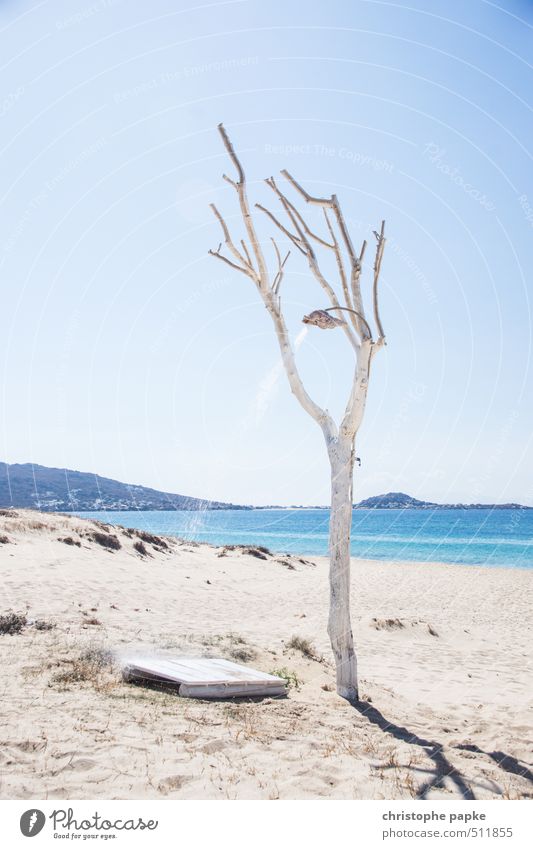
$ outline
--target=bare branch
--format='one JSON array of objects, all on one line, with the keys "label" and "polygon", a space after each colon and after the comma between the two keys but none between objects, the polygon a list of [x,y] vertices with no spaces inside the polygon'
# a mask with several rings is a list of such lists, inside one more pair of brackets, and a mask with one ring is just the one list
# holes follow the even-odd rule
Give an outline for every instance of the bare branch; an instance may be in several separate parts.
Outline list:
[{"label": "bare branch", "polygon": [[314,254],[314,252],[308,240],[305,235],[304,230],[301,226],[299,220],[299,214],[295,213],[294,207],[289,202],[285,195],[279,189],[273,177],[269,177],[265,181],[267,184],[274,192],[280,201],[285,211],[296,231],[297,235],[296,237],[304,249],[305,255]]},{"label": "bare branch", "polygon": [[[226,176],[226,181],[236,190],[243,219],[251,246],[257,262],[258,273],[248,263],[250,257],[243,243],[243,249],[246,255],[246,262],[242,256],[244,267],[236,264],[221,254],[220,249],[209,252],[233,268],[246,274],[256,282],[263,301],[272,319],[277,337],[284,366],[291,390],[303,408],[320,426],[328,443],[335,438],[337,431],[336,425],[329,413],[321,408],[307,393],[297,369],[294,353],[290,341],[288,331],[279,304],[278,292],[285,264],[290,253],[282,260],[279,254],[278,270],[271,288],[267,268],[251,216],[245,185],[245,176],[244,171],[222,124],[218,128],[227,152],[236,169],[238,176],[237,183]],[[298,237],[291,233],[266,209],[257,205],[295,245],[302,253],[306,252]],[[220,215],[221,224],[226,224]]]},{"label": "bare branch", "polygon": [[378,286],[382,260],[386,241],[384,234],[385,230],[385,221],[382,221],[380,233],[374,232],[377,242],[376,252],[374,266],[373,295],[373,306],[374,318],[378,331],[379,336],[378,341],[384,344],[385,335],[381,320],[379,311],[378,292]]},{"label": "bare branch", "polygon": [[[271,177],[266,180],[267,183],[277,195],[298,234],[298,239],[305,250],[310,268],[316,279],[327,294],[331,304],[334,307],[341,308],[335,292],[333,288],[327,280],[321,270],[314,250],[306,234],[306,225],[301,226],[299,221],[303,219],[276,184],[275,180]],[[359,343],[352,329],[348,323],[343,323],[342,328],[354,349],[357,350]],[[328,247],[334,250],[333,246],[326,242],[322,242]]]},{"label": "bare branch", "polygon": [[304,229],[301,225],[299,220],[301,217],[290,203],[284,194],[279,189],[273,177],[264,180],[267,184],[274,192],[280,201],[297,234],[296,238],[302,246],[306,255],[314,255],[314,251],[307,238]]},{"label": "bare branch", "polygon": [[351,270],[350,281],[354,308],[364,320],[364,324],[359,326],[359,332],[362,338],[371,338],[372,334],[364,327],[368,328],[368,324],[366,320],[360,285],[360,280],[362,268],[361,260],[355,252],[344,218],[341,208],[336,195],[332,195],[332,207],[350,260]]},{"label": "bare branch", "polygon": [[355,311],[350,296],[345,269],[340,248],[327,212],[326,208],[323,208],[324,217],[333,243],[333,247],[345,300],[346,307],[350,310],[350,317],[355,330],[357,331],[357,323],[353,315]]},{"label": "bare branch", "polygon": [[[331,244],[314,233],[308,226],[303,217],[292,203],[288,199],[285,195],[282,195],[284,204],[289,208],[298,221],[303,231],[315,241],[323,246],[334,250],[334,244]],[[273,183],[274,183],[273,178],[271,178]]]},{"label": "bare branch", "polygon": [[352,387],[340,428],[340,434],[349,438],[353,438],[358,429],[363,417],[366,403],[371,362],[376,349],[376,344],[369,340],[365,340],[361,347],[360,354],[358,358],[353,378]]},{"label": "bare branch", "polygon": [[227,264],[231,267],[243,273],[249,277],[251,276],[247,268],[244,268],[236,264],[220,253],[220,246],[216,251],[210,250],[208,251],[209,255],[213,256],[221,260]]},{"label": "bare branch", "polygon": [[248,249],[244,240],[241,239],[241,245],[246,256],[247,262],[250,267],[253,268],[253,266],[249,253]]},{"label": "bare branch", "polygon": [[321,198],[315,197],[309,194],[292,176],[286,169],[282,169],[281,173],[303,197],[308,203],[328,207],[332,207],[332,200],[327,198]]},{"label": "bare branch", "polygon": [[279,250],[279,249],[275,240],[272,236],[271,240],[275,249],[277,259],[278,263],[278,268],[280,267],[281,263],[281,256]]},{"label": "bare branch", "polygon": [[280,231],[284,233],[299,250],[305,255],[306,253],[298,237],[293,234],[285,228],[283,224],[276,218],[272,212],[265,207],[260,204],[256,203],[255,207],[266,214],[280,230]]},{"label": "bare branch", "polygon": [[350,308],[344,307],[329,307],[324,309],[325,312],[336,310],[347,310],[352,313],[356,315],[364,324],[367,331],[369,335],[369,341],[372,341],[370,337],[371,337],[371,329],[366,320],[362,315],[355,310]]},{"label": "bare branch", "polygon": [[243,168],[235,152],[232,144],[222,123],[219,123],[218,129],[223,141],[225,147],[237,171],[239,179],[238,182],[244,185],[245,181],[245,177]]},{"label": "bare branch", "polygon": [[275,295],[279,295],[279,290],[283,277],[284,267],[290,255],[290,249],[287,253],[284,259],[282,261],[280,252],[277,244],[274,238],[271,237],[275,250],[277,258],[278,264],[278,270],[274,279],[272,286],[272,290]]},{"label": "bare branch", "polygon": [[344,219],[337,196],[333,195],[329,198],[320,198],[310,195],[295,179],[285,168],[281,173],[304,198],[307,203],[321,206],[325,209],[329,208],[333,210],[347,250],[351,260],[355,265],[359,262],[356,254],[347,228]]},{"label": "bare branch", "polygon": [[251,215],[246,191],[245,180],[245,174],[241,164],[235,152],[232,144],[222,124],[218,124],[218,128],[225,147],[238,173],[238,180],[235,186],[239,200],[241,212],[251,246],[257,262],[258,272],[258,284],[261,288],[266,290],[269,286],[269,280],[267,268],[263,253],[257,236]]},{"label": "bare branch", "polygon": [[[283,175],[308,203],[320,206],[325,209],[332,209],[343,240],[350,261],[351,269],[350,281],[354,308],[359,315],[364,317],[364,308],[360,288],[361,262],[354,249],[337,196],[333,195],[329,198],[321,198],[310,195],[295,179],[286,169],[281,172]],[[367,331],[364,324],[359,323],[358,332],[362,339],[367,338]]]},{"label": "bare branch", "polygon": [[283,363],[291,390],[303,408],[320,426],[328,443],[335,438],[338,432],[336,425],[329,413],[314,402],[305,389],[297,368],[294,354],[283,315],[272,293],[268,293],[262,297],[271,316],[277,337]]},{"label": "bare branch", "polygon": [[[209,205],[221,226],[224,236],[225,242],[231,252],[238,261],[240,263],[247,268],[250,273],[250,276],[257,277],[255,270],[250,262],[248,262],[235,246],[232,240],[226,223],[223,217],[218,210],[214,203]],[[241,244],[245,245],[242,241]]]}]

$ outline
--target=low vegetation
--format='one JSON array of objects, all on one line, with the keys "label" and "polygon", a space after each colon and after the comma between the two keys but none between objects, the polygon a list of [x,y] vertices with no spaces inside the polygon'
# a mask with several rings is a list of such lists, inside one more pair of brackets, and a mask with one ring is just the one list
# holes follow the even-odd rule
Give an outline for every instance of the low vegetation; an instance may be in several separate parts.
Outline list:
[{"label": "low vegetation", "polygon": [[73,546],[81,547],[81,543],[79,540],[75,540],[73,537],[69,536],[61,538],[58,538],[58,541],[68,545]]},{"label": "low vegetation", "polygon": [[266,560],[273,555],[269,548],[262,546],[251,546],[235,544],[233,545],[227,545],[221,548],[221,549],[217,554],[218,557],[224,557],[229,552],[235,551],[252,556],[258,559]]},{"label": "low vegetation", "polygon": [[161,537],[142,530],[135,530],[134,532],[137,537],[143,542],[151,545],[158,549],[169,550],[169,545],[166,540]]},{"label": "low vegetation", "polygon": [[397,618],[380,619],[374,617],[372,620],[372,626],[377,630],[399,630],[404,628],[405,626],[404,622],[401,619]]},{"label": "low vegetation", "polygon": [[27,624],[27,619],[26,614],[22,613],[9,612],[9,613],[0,616],[0,635],[12,635],[20,633]]},{"label": "low vegetation", "polygon": [[117,536],[113,534],[94,531],[91,536],[94,541],[103,547],[109,550],[119,550],[122,546],[120,541]]},{"label": "low vegetation", "polygon": [[52,630],[56,628],[56,624],[55,623],[40,619],[37,619],[33,624],[35,629],[39,631],[48,631]]},{"label": "low vegetation", "polygon": [[49,631],[56,628],[56,624],[42,619],[38,619],[34,621],[28,619],[26,613],[18,613],[10,611],[6,614],[0,615],[0,635],[13,635],[21,633],[24,628],[28,626],[33,626],[38,631]]},{"label": "low vegetation", "polygon": [[269,674],[273,675],[285,680],[288,689],[292,688],[299,689],[302,682],[294,671],[290,670],[286,667],[282,667],[282,668],[270,670]]},{"label": "low vegetation", "polygon": [[319,656],[313,644],[309,639],[295,635],[293,635],[287,644],[287,648],[300,652],[305,657],[310,660],[313,660],[318,662],[322,662],[323,658]]},{"label": "low vegetation", "polygon": [[212,654],[213,650],[237,662],[243,663],[247,663],[257,658],[257,652],[255,648],[249,644],[245,638],[236,632],[230,631],[224,634],[207,635],[199,639],[208,654]]},{"label": "low vegetation", "polygon": [[84,683],[88,682],[97,685],[101,685],[104,674],[112,671],[114,664],[114,654],[105,647],[90,646],[78,654],[77,658],[62,660],[67,668],[55,673],[51,679],[51,684],[66,686],[70,684]]}]

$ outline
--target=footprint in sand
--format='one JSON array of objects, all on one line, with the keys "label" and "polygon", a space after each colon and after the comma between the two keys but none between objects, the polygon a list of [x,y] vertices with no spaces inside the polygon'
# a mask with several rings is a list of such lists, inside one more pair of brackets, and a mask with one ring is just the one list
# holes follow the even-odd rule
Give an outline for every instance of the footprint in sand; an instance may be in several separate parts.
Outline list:
[{"label": "footprint in sand", "polygon": [[161,780],[158,785],[158,790],[165,795],[171,792],[181,789],[184,784],[191,780],[190,776],[178,775],[171,775]]},{"label": "footprint in sand", "polygon": [[200,751],[206,754],[213,754],[221,751],[226,747],[226,743],[220,740],[213,740],[200,747],[199,751]]},{"label": "footprint in sand", "polygon": [[46,748],[47,742],[43,740],[39,740],[35,741],[30,739],[22,741],[4,741],[0,742],[0,746],[8,748],[11,747],[25,753],[29,753],[42,750]]},{"label": "footprint in sand", "polygon": [[88,771],[92,769],[97,766],[97,761],[87,758],[77,758],[79,759],[72,760],[68,766],[71,770],[76,771]]}]

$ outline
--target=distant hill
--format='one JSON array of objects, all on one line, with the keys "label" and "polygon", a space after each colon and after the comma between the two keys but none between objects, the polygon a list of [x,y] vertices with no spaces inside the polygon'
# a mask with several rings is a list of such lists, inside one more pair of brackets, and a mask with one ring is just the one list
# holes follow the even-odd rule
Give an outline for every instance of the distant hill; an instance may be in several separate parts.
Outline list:
[{"label": "distant hill", "polygon": [[447,503],[441,504],[433,502],[422,501],[414,498],[405,493],[397,492],[392,492],[368,498],[354,505],[354,509],[402,509],[407,508],[424,510],[447,509],[532,509],[516,503],[498,504],[488,504],[476,503],[472,504],[456,503]]},{"label": "distant hill", "polygon": [[209,501],[176,494],[168,493],[141,486],[126,484],[94,474],[64,469],[52,468],[34,464],[7,464],[0,461],[0,507],[25,507],[48,511],[144,510],[249,509],[238,505]]},{"label": "distant hill", "polygon": [[[7,464],[0,461],[0,507],[24,507],[54,512],[112,510],[194,510],[253,509],[249,506],[206,500],[173,493],[169,493],[138,485],[127,484],[91,473],[42,466],[35,464]],[[531,509],[515,503],[505,504],[441,504],[419,500],[400,492],[393,492],[365,499],[354,505],[354,509],[418,509],[422,510],[449,509]],[[330,509],[326,506],[300,509]],[[285,509],[274,505],[266,509]]]}]

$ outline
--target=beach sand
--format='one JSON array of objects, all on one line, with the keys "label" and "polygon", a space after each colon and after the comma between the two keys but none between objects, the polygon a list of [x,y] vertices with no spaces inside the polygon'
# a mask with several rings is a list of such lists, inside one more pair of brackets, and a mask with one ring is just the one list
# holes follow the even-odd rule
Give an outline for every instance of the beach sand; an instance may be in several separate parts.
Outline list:
[{"label": "beach sand", "polygon": [[[356,709],[335,695],[331,652],[327,637],[328,587],[326,558],[267,557],[164,538],[163,544],[74,517],[19,510],[0,514],[0,562],[3,596],[0,613],[25,613],[30,622],[18,633],[0,635],[1,695],[0,797],[10,798],[350,799],[532,798],[531,752],[526,743],[531,737],[531,575],[524,570],[353,560],[352,609],[363,701]],[[118,669],[108,665],[108,650],[120,656],[141,647],[178,654],[227,657],[265,671],[284,670],[292,682],[288,698],[252,702],[196,701],[122,682]],[[303,650],[288,645],[294,635],[303,639]],[[108,531],[116,537],[115,549],[109,549]],[[56,627],[40,631],[40,620]]]}]

